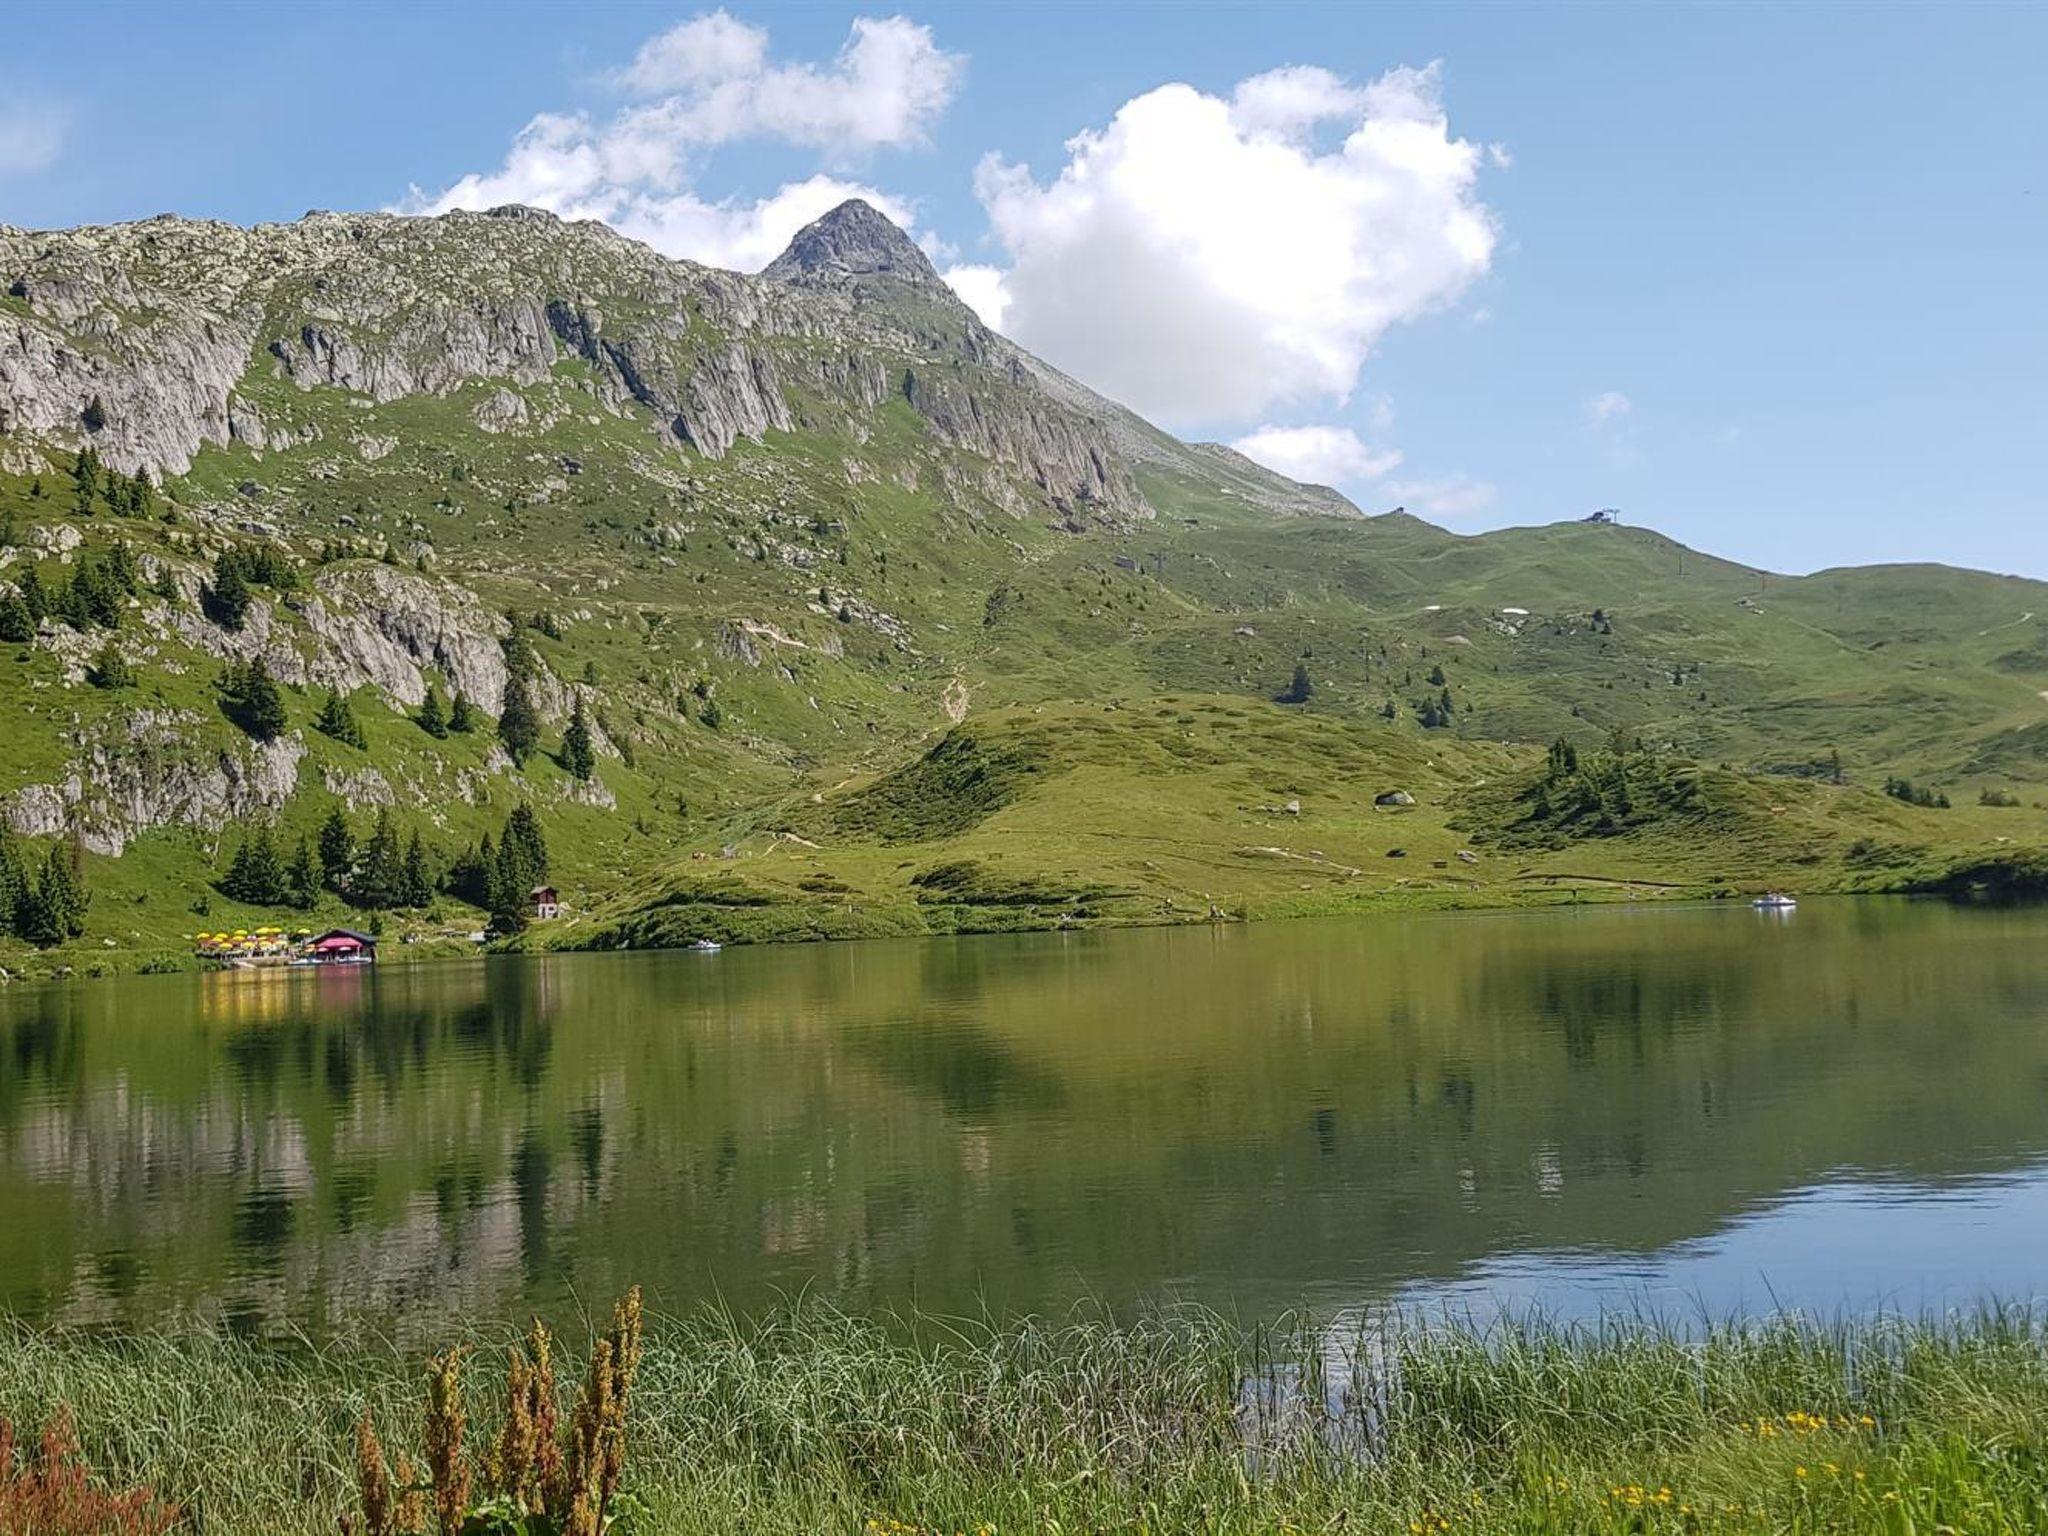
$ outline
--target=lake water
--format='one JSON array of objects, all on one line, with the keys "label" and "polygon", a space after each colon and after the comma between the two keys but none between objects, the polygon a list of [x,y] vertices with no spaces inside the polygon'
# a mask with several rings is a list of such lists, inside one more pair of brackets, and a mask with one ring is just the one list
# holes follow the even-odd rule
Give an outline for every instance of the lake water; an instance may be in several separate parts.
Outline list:
[{"label": "lake water", "polygon": [[717,1294],[744,1308],[804,1289],[848,1304],[1010,1309],[1181,1296],[1259,1314],[1304,1305],[1326,1313],[1387,1301],[1673,1313],[1946,1306],[2048,1294],[2048,913],[1843,899],[1773,919],[1736,906],[1394,917],[1254,926],[530,959],[81,982],[0,992],[0,1306],[34,1318],[134,1324],[193,1309],[256,1330],[330,1331],[364,1315],[409,1335],[455,1311],[514,1314],[600,1302],[635,1280],[669,1308]]}]

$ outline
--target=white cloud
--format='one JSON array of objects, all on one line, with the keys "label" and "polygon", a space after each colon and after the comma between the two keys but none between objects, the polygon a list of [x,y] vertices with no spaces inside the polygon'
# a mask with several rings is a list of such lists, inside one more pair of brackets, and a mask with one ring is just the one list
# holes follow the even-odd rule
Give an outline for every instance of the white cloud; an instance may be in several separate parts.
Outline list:
[{"label": "white cloud", "polygon": [[683,23],[646,43],[618,79],[629,91],[661,98],[652,111],[670,133],[694,143],[716,144],[743,137],[766,135],[839,153],[919,142],[957,91],[965,60],[938,47],[929,28],[902,17],[855,19],[847,42],[829,67],[805,63],[770,65],[767,33],[719,10]]},{"label": "white cloud", "polygon": [[1292,427],[1264,426],[1230,444],[1240,453],[1292,479],[1315,484],[1344,485],[1379,479],[1399,466],[1403,457],[1398,450],[1371,447],[1351,429],[1326,424]]},{"label": "white cloud", "polygon": [[912,221],[907,203],[863,183],[820,174],[759,199],[706,200],[693,189],[697,161],[708,149],[742,137],[769,138],[826,149],[834,160],[858,151],[919,141],[958,89],[965,61],[938,48],[929,29],[900,18],[855,20],[845,47],[830,65],[769,63],[769,34],[718,10],[686,22],[646,42],[616,80],[640,99],[601,122],[585,113],[540,113],[522,128],[496,171],[467,174],[436,194],[414,187],[397,206],[400,212],[433,213],[525,202],[569,218],[596,218],[669,254],[749,271],[768,263],[802,225],[850,196],[865,198],[902,225]]},{"label": "white cloud", "polygon": [[68,114],[61,109],[27,102],[0,105],[0,176],[34,174],[48,169],[55,164],[61,152],[68,127]]},{"label": "white cloud", "polygon": [[1491,508],[1497,499],[1497,489],[1493,484],[1460,475],[1445,478],[1388,483],[1383,489],[1384,495],[1402,505],[1410,512],[1423,518],[1451,521],[1473,517]]},{"label": "white cloud", "polygon": [[[1139,410],[1180,426],[1247,420],[1280,401],[1349,395],[1373,346],[1388,327],[1449,302],[1489,266],[1496,239],[1493,217],[1474,195],[1484,148],[1450,136],[1433,67],[1395,70],[1360,88],[1320,69],[1292,68],[1247,79],[1226,100],[1181,84],[1164,85],[1126,102],[1107,126],[1077,134],[1058,176],[1043,184],[1026,168],[989,155],[977,171],[977,190],[1011,263],[1003,276],[1004,325],[1016,340]],[[1312,141],[1316,127],[1342,127],[1342,140],[1324,149]]]},{"label": "white cloud", "polygon": [[1356,118],[1366,107],[1366,93],[1324,68],[1309,66],[1279,68],[1240,82],[1231,95],[1231,114],[1241,129],[1249,133],[1269,132],[1292,138],[1303,135],[1317,125],[1334,118]]},{"label": "white cloud", "polygon": [[1625,419],[1632,413],[1633,405],[1629,397],[1619,391],[1609,390],[1590,397],[1586,403],[1585,410],[1588,420],[1595,424],[1618,422]]},{"label": "white cloud", "polygon": [[1008,298],[1003,271],[990,265],[965,264],[946,268],[941,275],[963,301],[991,328],[1000,331],[1004,329]]},{"label": "white cloud", "polygon": [[679,24],[645,42],[619,77],[621,86],[644,96],[701,88],[731,79],[757,77],[766,67],[768,36],[766,30],[743,23],[721,9]]}]

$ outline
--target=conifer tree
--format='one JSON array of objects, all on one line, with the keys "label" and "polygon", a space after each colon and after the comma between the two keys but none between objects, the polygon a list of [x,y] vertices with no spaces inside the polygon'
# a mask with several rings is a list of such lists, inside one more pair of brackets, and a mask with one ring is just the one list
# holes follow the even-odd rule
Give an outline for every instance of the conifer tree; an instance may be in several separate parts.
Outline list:
[{"label": "conifer tree", "polygon": [[448,721],[448,732],[456,734],[469,734],[476,729],[476,710],[466,694],[458,690],[454,698]]},{"label": "conifer tree", "polygon": [[22,937],[41,947],[51,947],[83,933],[83,917],[89,901],[80,871],[76,865],[77,851],[63,842],[53,846],[22,906],[18,927]]},{"label": "conifer tree", "polygon": [[356,905],[371,909],[383,909],[401,905],[405,884],[404,853],[393,817],[388,807],[380,810],[372,835],[364,845],[348,895]]},{"label": "conifer tree", "polygon": [[0,938],[19,932],[29,885],[28,872],[12,834],[4,822],[0,822]]},{"label": "conifer tree", "polygon": [[239,847],[220,883],[220,890],[232,899],[253,905],[267,906],[282,905],[286,892],[285,871],[280,863],[269,829],[260,825]]},{"label": "conifer tree", "polygon": [[582,781],[589,781],[594,770],[594,754],[592,738],[580,694],[576,700],[563,742],[562,765],[571,776]]},{"label": "conifer tree", "polygon": [[432,898],[432,882],[428,872],[426,855],[421,835],[416,829],[412,834],[405,853],[399,893],[401,905],[412,908],[426,907]]},{"label": "conifer tree", "polygon": [[304,910],[316,905],[321,884],[321,874],[310,839],[302,834],[298,841],[295,852],[285,874],[285,899],[292,907]]},{"label": "conifer tree", "polygon": [[92,685],[103,690],[125,689],[135,686],[136,680],[134,669],[114,641],[109,640],[102,645],[88,669],[87,676]]},{"label": "conifer tree", "polygon": [[224,714],[254,739],[267,742],[282,733],[287,723],[282,695],[263,660],[257,658],[246,663],[229,662],[224,668],[218,684]]},{"label": "conifer tree", "polygon": [[328,890],[340,893],[346,888],[354,865],[355,852],[353,835],[344,812],[337,805],[322,822],[317,835],[317,845],[321,884]]},{"label": "conifer tree", "polygon": [[36,622],[19,592],[10,592],[0,598],[0,643],[27,643],[35,637]]},{"label": "conifer tree", "polygon": [[449,727],[441,696],[437,687],[430,683],[427,688],[425,697],[416,721],[427,734],[438,739],[448,735]]},{"label": "conifer tree", "polygon": [[22,601],[34,622],[39,623],[48,616],[49,608],[48,593],[42,581],[38,566],[31,562],[25,566],[16,578],[16,584]]},{"label": "conifer tree", "polygon": [[222,628],[236,633],[244,628],[252,600],[242,562],[234,550],[221,552],[216,559],[213,576],[205,592],[205,606],[209,617]]},{"label": "conifer tree", "polygon": [[329,689],[315,723],[316,729],[345,745],[361,750],[366,748],[366,739],[349,703],[337,689]]},{"label": "conifer tree", "polygon": [[498,725],[500,738],[516,764],[522,765],[539,741],[539,719],[524,681],[514,676],[507,684]]}]

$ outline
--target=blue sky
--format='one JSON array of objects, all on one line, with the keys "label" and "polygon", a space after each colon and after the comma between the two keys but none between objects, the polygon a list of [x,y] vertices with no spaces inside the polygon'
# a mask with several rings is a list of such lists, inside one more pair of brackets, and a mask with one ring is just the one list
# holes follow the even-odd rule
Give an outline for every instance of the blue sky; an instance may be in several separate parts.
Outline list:
[{"label": "blue sky", "polygon": [[1459,530],[1571,517],[1608,505],[1698,546],[1778,569],[1926,558],[2048,577],[2048,92],[2048,7],[770,6],[560,5],[39,6],[17,18],[0,64],[0,221],[42,227],[177,212],[243,221],[291,218],[308,208],[431,207],[512,190],[607,216],[681,254],[758,266],[800,212],[852,185],[881,193],[980,305],[1008,296],[1005,324],[1021,341],[1191,435],[1242,441],[1280,462],[1333,476],[1368,511],[1402,503]]}]

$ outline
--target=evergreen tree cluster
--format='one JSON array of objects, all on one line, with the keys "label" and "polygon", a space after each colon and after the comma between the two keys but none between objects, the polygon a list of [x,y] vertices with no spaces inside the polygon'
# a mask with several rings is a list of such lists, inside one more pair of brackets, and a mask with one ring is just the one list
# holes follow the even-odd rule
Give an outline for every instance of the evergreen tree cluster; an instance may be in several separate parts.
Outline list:
[{"label": "evergreen tree cluster", "polygon": [[358,844],[345,812],[338,807],[327,816],[314,838],[301,837],[289,858],[284,857],[268,827],[259,826],[244,839],[218,885],[223,894],[251,905],[311,908],[325,889],[355,907],[370,910],[425,907],[431,903],[435,888],[431,857],[417,828],[403,837],[389,808],[381,809],[369,836]]},{"label": "evergreen tree cluster", "polygon": [[84,883],[82,851],[73,843],[59,840],[40,861],[25,853],[4,826],[0,826],[0,937],[15,936],[40,947],[51,947],[81,935],[90,898]]},{"label": "evergreen tree cluster", "polygon": [[1530,801],[1529,822],[1583,835],[1602,836],[1622,831],[1653,809],[1682,810],[1690,794],[1689,781],[1662,774],[1655,757],[1618,731],[1607,749],[1584,754],[1570,741],[1560,738],[1549,749],[1544,774],[1526,798]]},{"label": "evergreen tree cluster", "polygon": [[260,826],[240,845],[218,887],[222,893],[237,901],[260,906],[288,906],[304,910],[316,904],[319,890],[318,874],[309,840],[302,836],[289,860],[281,856],[268,826]]},{"label": "evergreen tree cluster", "polygon": [[366,738],[349,702],[338,689],[330,689],[315,720],[315,728],[335,740],[358,750],[365,750],[367,746]]},{"label": "evergreen tree cluster", "polygon": [[0,641],[22,644],[32,639],[40,622],[52,617],[83,633],[96,628],[111,630],[119,626],[128,599],[141,591],[139,563],[132,547],[120,539],[110,544],[85,551],[68,573],[60,567],[54,576],[46,576],[40,566],[32,562],[23,565],[15,577],[15,590],[0,599]]},{"label": "evergreen tree cluster", "polygon": [[[103,506],[116,516],[141,518],[155,515],[158,509],[158,493],[146,474],[139,470],[131,476],[103,464],[96,450],[89,446],[80,449],[72,468],[74,514],[81,517],[95,517]],[[92,423],[95,412],[104,426],[104,409],[97,395],[87,408],[85,419],[89,429],[98,430]]]},{"label": "evergreen tree cluster", "polygon": [[245,626],[252,599],[252,587],[261,585],[277,591],[295,591],[300,585],[299,566],[284,547],[268,543],[233,546],[218,553],[202,601],[208,617],[222,628],[237,633]]},{"label": "evergreen tree cluster", "polygon": [[511,813],[495,843],[487,832],[478,844],[462,853],[451,866],[445,888],[454,895],[491,913],[492,927],[501,932],[517,932],[526,925],[532,890],[546,881],[549,871],[549,852],[538,818],[529,806],[522,804]]},{"label": "evergreen tree cluster", "polygon": [[281,691],[261,657],[245,662],[230,661],[224,666],[216,684],[221,708],[225,716],[253,739],[264,741],[275,739],[286,727],[287,717]]},{"label": "evergreen tree cluster", "polygon": [[1887,777],[1883,784],[1884,793],[1903,802],[1925,808],[1950,809],[1950,801],[1946,793],[1927,786],[1920,786],[1903,777]]}]

